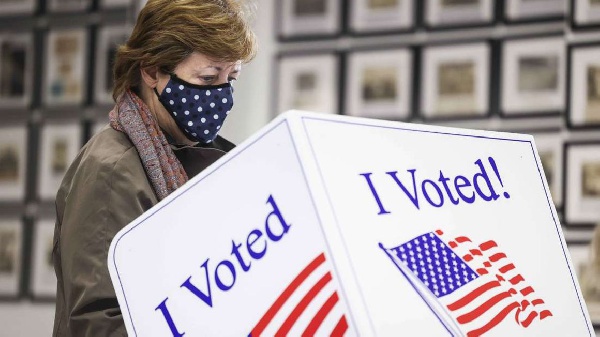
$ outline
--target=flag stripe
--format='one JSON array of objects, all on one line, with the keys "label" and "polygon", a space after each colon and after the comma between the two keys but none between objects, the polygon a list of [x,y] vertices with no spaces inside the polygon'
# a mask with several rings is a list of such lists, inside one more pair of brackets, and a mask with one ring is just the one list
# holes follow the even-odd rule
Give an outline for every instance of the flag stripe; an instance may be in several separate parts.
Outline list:
[{"label": "flag stripe", "polygon": [[298,287],[307,279],[310,274],[316,270],[319,266],[325,262],[325,257],[324,253],[322,253],[308,264],[306,268],[300,272],[297,276],[281,294],[261,319],[250,334],[254,337],[260,336],[266,327],[273,318]]},{"label": "flag stripe", "polygon": [[470,331],[467,333],[467,337],[476,337],[480,336],[488,331],[494,327],[502,321],[508,314],[520,305],[516,302],[512,302],[506,307],[497,315],[493,318],[484,326],[475,330]]},{"label": "flag stripe", "polygon": [[459,299],[453,303],[447,305],[448,309],[452,311],[455,311],[465,306],[474,300],[487,291],[493,288],[498,287],[501,285],[498,281],[491,281],[487,283],[480,286],[465,296]]},{"label": "flag stripe", "polygon": [[460,236],[456,238],[455,237],[455,241],[459,243],[467,242],[471,242],[471,241],[468,237],[464,236]]},{"label": "flag stripe", "polygon": [[503,253],[497,253],[491,256],[490,256],[489,260],[492,262],[496,262],[501,259],[508,257]]},{"label": "flag stripe", "polygon": [[530,286],[526,286],[528,287],[524,288],[521,290],[520,291],[523,296],[526,296],[534,292],[533,288]]},{"label": "flag stripe", "polygon": [[489,250],[489,249],[497,247],[496,241],[490,240],[479,245],[480,248],[484,251]]},{"label": "flag stripe", "polygon": [[515,268],[514,264],[510,263],[500,268],[499,267],[499,271],[502,273],[505,273],[511,270],[515,269]]},{"label": "flag stripe", "polygon": [[541,320],[547,317],[552,316],[553,316],[551,312],[548,310],[543,310],[542,312],[541,310],[540,316],[540,320]]},{"label": "flag stripe", "polygon": [[524,327],[528,327],[533,321],[537,316],[539,314],[535,311],[532,311],[527,317],[526,319],[521,322],[521,325]]},{"label": "flag stripe", "polygon": [[348,328],[348,325],[346,320],[345,315],[343,315],[338,322],[330,335],[332,337],[340,337],[344,335]]},{"label": "flag stripe", "polygon": [[338,292],[334,292],[326,301],[316,314],[312,319],[303,333],[302,336],[314,336],[316,332],[324,321],[326,316],[330,313],[339,299],[337,293]]},{"label": "flag stripe", "polygon": [[310,303],[328,283],[332,280],[332,276],[330,272],[327,272],[307,293],[297,305],[286,319],[282,325],[276,333],[275,336],[287,336],[294,324]]},{"label": "flag stripe", "polygon": [[536,299],[531,302],[534,306],[541,304],[544,304],[545,302],[541,299]]},{"label": "flag stripe", "polygon": [[486,312],[495,305],[501,301],[512,296],[507,292],[503,292],[494,296],[485,302],[475,309],[467,313],[457,317],[457,321],[461,324],[468,323],[479,317]]}]

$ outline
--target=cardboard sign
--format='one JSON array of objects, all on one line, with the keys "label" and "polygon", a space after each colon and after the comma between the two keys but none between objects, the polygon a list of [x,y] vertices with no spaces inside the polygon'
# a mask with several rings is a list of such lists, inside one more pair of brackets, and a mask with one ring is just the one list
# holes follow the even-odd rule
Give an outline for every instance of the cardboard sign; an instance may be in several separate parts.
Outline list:
[{"label": "cardboard sign", "polygon": [[109,267],[129,336],[258,336],[310,335],[352,336],[593,336],[593,330],[579,289],[532,136],[456,129],[365,119],[294,112],[278,118],[121,231],[112,242],[109,253]]}]

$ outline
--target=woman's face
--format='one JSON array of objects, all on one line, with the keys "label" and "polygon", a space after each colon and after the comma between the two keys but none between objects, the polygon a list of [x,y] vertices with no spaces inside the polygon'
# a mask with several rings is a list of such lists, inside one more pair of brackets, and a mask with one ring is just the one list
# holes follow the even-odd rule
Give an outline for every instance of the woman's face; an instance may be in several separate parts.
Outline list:
[{"label": "woman's face", "polygon": [[[177,77],[186,82],[197,85],[218,85],[234,81],[239,77],[241,69],[241,62],[222,62],[211,59],[200,53],[194,52],[180,63],[175,69],[174,73]],[[172,136],[178,143],[185,144],[190,144],[190,142],[184,135],[170,115],[161,104],[153,104],[159,110],[155,112],[160,126]],[[156,89],[159,94],[163,92],[170,79],[170,75],[165,73],[159,72],[157,75],[157,82]],[[156,101],[158,103],[157,97],[153,97]]]}]

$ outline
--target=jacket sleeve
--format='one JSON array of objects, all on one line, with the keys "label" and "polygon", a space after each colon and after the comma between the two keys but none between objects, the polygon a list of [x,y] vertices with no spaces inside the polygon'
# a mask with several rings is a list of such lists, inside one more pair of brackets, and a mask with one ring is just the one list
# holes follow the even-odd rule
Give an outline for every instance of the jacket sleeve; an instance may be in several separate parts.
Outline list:
[{"label": "jacket sleeve", "polygon": [[127,336],[126,330],[107,267],[107,255],[110,244],[117,232],[157,202],[156,198],[139,161],[138,153],[134,148],[130,148],[115,160],[95,165],[88,172],[84,169],[75,176],[65,201],[62,219],[60,246],[65,305],[64,314],[68,316],[66,327],[60,327],[67,337],[98,337]]}]

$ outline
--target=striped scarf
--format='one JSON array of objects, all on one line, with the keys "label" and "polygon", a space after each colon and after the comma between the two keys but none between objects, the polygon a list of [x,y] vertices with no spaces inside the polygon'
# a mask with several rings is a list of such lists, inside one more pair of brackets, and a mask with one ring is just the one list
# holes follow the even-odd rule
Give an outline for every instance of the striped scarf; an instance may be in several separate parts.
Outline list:
[{"label": "striped scarf", "polygon": [[110,124],[113,129],[125,133],[137,149],[145,171],[159,200],[163,199],[176,189],[184,184],[188,179],[182,165],[175,155],[147,105],[134,93],[129,90],[122,95],[113,109],[109,114]]}]

